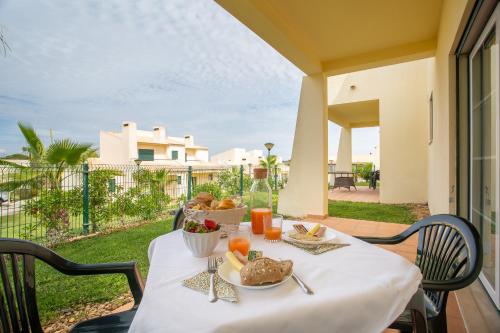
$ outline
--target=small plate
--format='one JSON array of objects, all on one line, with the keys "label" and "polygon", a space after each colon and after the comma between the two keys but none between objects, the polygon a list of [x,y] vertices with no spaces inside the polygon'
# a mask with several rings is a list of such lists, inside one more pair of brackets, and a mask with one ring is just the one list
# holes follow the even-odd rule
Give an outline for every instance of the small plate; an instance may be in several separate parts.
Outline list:
[{"label": "small plate", "polygon": [[226,260],[222,265],[219,266],[218,270],[218,274],[220,278],[233,285],[241,288],[257,290],[264,289],[272,288],[280,285],[286,282],[291,278],[292,272],[288,275],[284,277],[282,281],[274,283],[269,283],[257,286],[249,286],[241,284],[240,273],[234,269],[232,265]]},{"label": "small plate", "polygon": [[337,236],[333,230],[327,227],[327,228],[324,235],[322,240],[314,241],[303,240],[299,240],[292,238],[287,235],[291,232],[295,232],[295,230],[291,230],[287,231],[283,234],[283,238],[288,241],[304,244],[311,245],[319,245],[323,244],[328,243],[335,239]]}]

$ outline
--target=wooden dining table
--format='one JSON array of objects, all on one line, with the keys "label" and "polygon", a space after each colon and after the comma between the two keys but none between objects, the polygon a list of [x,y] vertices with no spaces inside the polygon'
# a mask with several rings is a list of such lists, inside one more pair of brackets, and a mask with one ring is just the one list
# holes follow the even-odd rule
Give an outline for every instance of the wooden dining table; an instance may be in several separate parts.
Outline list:
[{"label": "wooden dining table", "polygon": [[[314,295],[308,295],[291,279],[277,287],[263,290],[252,290],[237,288],[238,302],[218,301],[210,304],[206,295],[183,286],[183,281],[207,269],[207,258],[194,258],[183,243],[182,229],[160,236],[151,242],[149,252],[150,266],[143,298],[128,332],[236,332],[240,333],[269,332],[347,332],[380,333],[400,315],[419,292],[422,275],[416,266],[399,255],[367,243],[338,231],[334,230],[335,238],[331,241],[350,245],[316,255],[284,242],[270,243],[263,239],[262,235],[252,235],[251,248],[263,251],[265,257],[293,260],[293,272],[314,290]],[[228,247],[226,239],[221,239],[213,255],[223,257]],[[292,229],[292,224],[299,223],[312,227],[308,223],[286,220],[283,224],[284,233]]]}]

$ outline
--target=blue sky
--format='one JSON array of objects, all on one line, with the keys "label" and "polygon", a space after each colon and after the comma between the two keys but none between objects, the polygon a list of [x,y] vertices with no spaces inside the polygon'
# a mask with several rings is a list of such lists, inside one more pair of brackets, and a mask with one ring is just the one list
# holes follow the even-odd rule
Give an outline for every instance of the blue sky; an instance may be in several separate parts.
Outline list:
[{"label": "blue sky", "polygon": [[[301,82],[303,73],[247,28],[211,0],[109,0],[103,1],[33,0],[0,0],[0,22],[12,51],[5,57],[0,57],[0,154],[18,152],[23,143],[15,123],[20,120],[32,123],[45,141],[51,128],[55,137],[70,137],[79,141],[98,144],[98,130],[119,130],[122,120],[136,121],[140,129],[150,129],[155,125],[164,125],[171,136],[194,135],[196,143],[208,146],[211,154],[235,147],[251,149],[262,148],[264,142],[271,141],[276,144],[275,152],[286,158],[290,158]],[[367,153],[373,139],[373,131],[354,138],[354,153]],[[331,126],[330,152],[335,153],[338,136],[338,128]]]}]

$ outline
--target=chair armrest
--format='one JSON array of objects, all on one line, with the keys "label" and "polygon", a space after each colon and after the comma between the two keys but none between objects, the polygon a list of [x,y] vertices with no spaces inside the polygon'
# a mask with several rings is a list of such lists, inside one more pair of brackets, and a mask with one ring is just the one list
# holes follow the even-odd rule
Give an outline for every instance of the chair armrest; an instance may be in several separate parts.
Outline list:
[{"label": "chair armrest", "polygon": [[67,275],[91,275],[114,274],[125,274],[134,299],[134,307],[138,306],[142,298],[144,289],[144,284],[136,262],[133,261],[129,262],[103,263],[93,264],[79,264],[68,261],[67,260],[64,266],[56,269]]},{"label": "chair armrest", "polygon": [[444,291],[453,291],[461,289],[466,287],[475,280],[474,275],[471,274],[470,276],[466,276],[458,278],[455,278],[443,281],[431,280],[426,279],[422,280],[422,285],[425,290]]},{"label": "chair armrest", "polygon": [[400,234],[388,237],[374,237],[358,236],[354,236],[354,237],[369,243],[372,244],[382,244],[391,245],[398,244],[404,241],[415,233],[419,231],[419,226],[417,222],[401,233]]},{"label": "chair armrest", "polygon": [[125,274],[127,278],[135,303],[137,307],[143,297],[144,284],[137,266],[136,262],[109,263],[89,264],[81,264],[75,263],[64,258],[52,250],[29,241],[18,239],[0,238],[3,245],[3,253],[10,253],[20,255],[24,255],[26,260],[30,259],[32,261],[36,258],[48,264],[60,272],[67,275],[88,275],[111,274]]},{"label": "chair armrest", "polygon": [[398,244],[404,241],[407,238],[403,237],[400,233],[400,235],[397,235],[389,237],[381,237],[353,236],[356,238],[371,244],[382,244],[391,245]]}]

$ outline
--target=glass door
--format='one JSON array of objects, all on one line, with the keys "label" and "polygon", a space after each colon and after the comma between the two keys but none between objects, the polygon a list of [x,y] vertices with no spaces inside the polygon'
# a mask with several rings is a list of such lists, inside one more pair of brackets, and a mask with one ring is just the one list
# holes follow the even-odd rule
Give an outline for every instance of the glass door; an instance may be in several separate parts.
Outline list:
[{"label": "glass door", "polygon": [[498,309],[500,305],[499,246],[500,241],[499,230],[499,184],[500,176],[498,158],[500,154],[500,144],[499,79],[500,75],[499,62],[499,16],[500,6],[495,11],[476,44],[469,57],[470,83],[470,134],[471,168],[470,219],[480,233],[484,252],[482,271],[480,275],[480,279],[496,305]]}]

